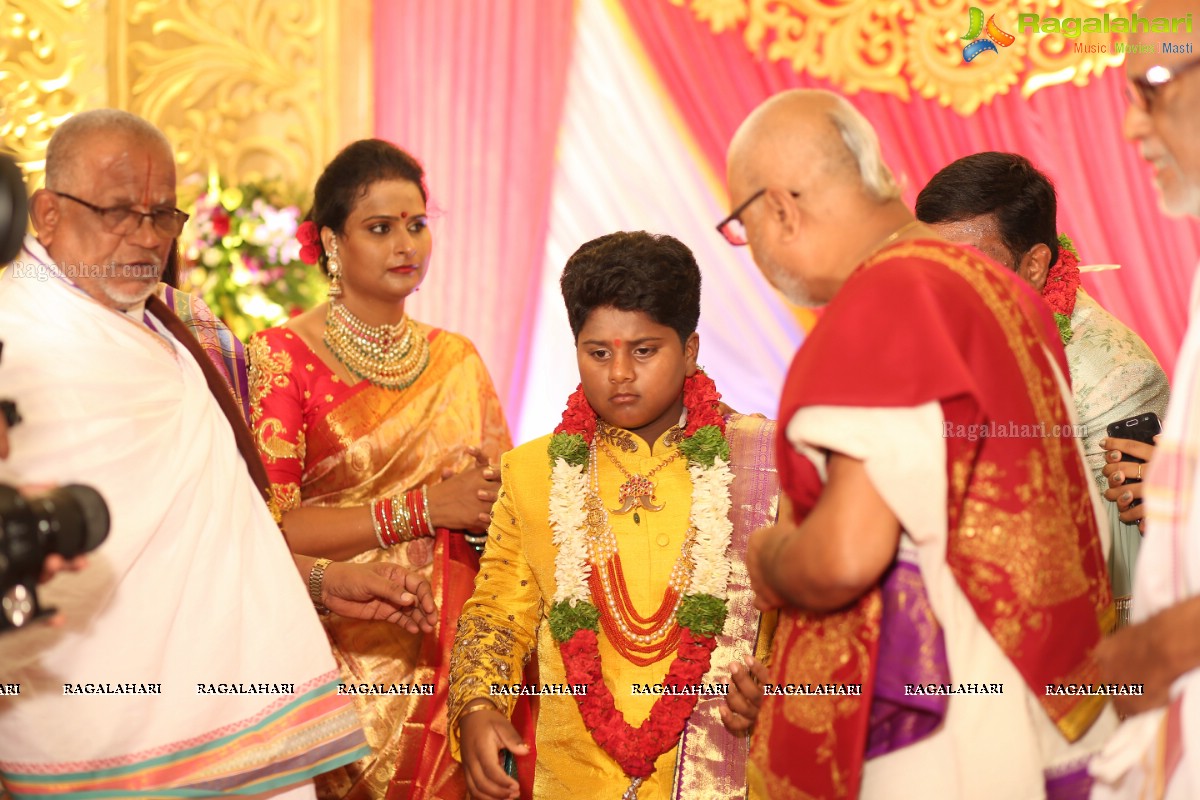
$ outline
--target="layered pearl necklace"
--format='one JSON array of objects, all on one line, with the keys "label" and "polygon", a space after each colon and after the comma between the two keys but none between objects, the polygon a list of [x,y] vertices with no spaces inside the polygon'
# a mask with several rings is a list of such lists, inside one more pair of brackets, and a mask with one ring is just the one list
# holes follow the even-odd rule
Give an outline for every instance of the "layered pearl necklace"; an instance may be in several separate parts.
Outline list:
[{"label": "layered pearl necklace", "polygon": [[405,390],[418,379],[429,363],[430,351],[428,339],[418,331],[412,319],[406,315],[401,321],[393,325],[371,326],[359,319],[341,303],[329,302],[323,341],[338,360],[355,376],[382,388],[393,390]]}]

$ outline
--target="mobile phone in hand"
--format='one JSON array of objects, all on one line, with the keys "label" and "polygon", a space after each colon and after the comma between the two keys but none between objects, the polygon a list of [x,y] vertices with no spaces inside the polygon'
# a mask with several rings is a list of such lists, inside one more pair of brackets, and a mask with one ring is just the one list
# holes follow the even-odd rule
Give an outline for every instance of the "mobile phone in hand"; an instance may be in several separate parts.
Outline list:
[{"label": "mobile phone in hand", "polygon": [[[1148,412],[1139,415],[1114,422],[1107,426],[1108,437],[1134,440],[1148,444],[1154,445],[1154,437],[1161,432],[1161,425],[1156,413]],[[1121,462],[1145,463],[1145,460],[1123,453]],[[1141,479],[1127,476],[1124,483],[1128,484],[1141,482]],[[1141,504],[1141,499],[1133,500],[1131,507]]]},{"label": "mobile phone in hand", "polygon": [[[1155,436],[1162,432],[1159,419],[1155,413],[1148,412],[1112,423],[1107,426],[1108,437],[1134,440],[1153,445]],[[1127,454],[1123,454],[1122,461],[1131,461],[1135,463],[1144,463],[1143,459],[1136,458]]]}]

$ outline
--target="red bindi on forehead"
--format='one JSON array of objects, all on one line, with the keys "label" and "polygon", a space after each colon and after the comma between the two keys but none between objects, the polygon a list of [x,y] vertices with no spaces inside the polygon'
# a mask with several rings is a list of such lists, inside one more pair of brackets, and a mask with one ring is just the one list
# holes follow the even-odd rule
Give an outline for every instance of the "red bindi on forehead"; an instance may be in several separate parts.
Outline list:
[{"label": "red bindi on forehead", "polygon": [[615,347],[619,348],[621,345],[621,339],[617,337],[614,341]]},{"label": "red bindi on forehead", "polygon": [[400,215],[401,219],[403,219],[407,218],[408,214],[408,212],[404,211],[402,211]]}]

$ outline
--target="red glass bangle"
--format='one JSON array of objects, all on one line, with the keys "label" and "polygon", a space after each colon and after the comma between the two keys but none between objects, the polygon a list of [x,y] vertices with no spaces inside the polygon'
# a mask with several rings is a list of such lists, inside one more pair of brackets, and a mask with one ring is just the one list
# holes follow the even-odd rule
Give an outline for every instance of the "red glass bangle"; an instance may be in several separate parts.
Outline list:
[{"label": "red glass bangle", "polygon": [[405,497],[405,502],[410,512],[410,518],[412,519],[414,528],[414,535],[418,537],[428,537],[432,535],[432,531],[428,527],[426,519],[421,513],[421,503],[423,495],[422,490],[417,489],[407,493]]}]

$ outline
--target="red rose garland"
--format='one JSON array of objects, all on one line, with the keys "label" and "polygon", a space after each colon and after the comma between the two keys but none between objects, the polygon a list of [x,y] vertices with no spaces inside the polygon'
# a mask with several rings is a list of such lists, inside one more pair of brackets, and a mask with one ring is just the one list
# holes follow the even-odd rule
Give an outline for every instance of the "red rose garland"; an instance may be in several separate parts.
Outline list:
[{"label": "red rose garland", "polygon": [[[699,429],[710,425],[715,426],[724,434],[726,422],[720,412],[719,403],[721,396],[712,380],[702,370],[697,372],[685,380],[683,391],[683,404],[688,413],[685,436],[689,437],[695,434]],[[590,445],[593,441],[597,425],[597,415],[590,405],[580,383],[569,398],[560,423],[554,430],[553,434],[578,434],[583,436],[584,442]]]},{"label": "red rose garland", "polygon": [[685,436],[692,437],[700,428],[714,424],[723,434],[725,430],[725,421],[719,410],[720,393],[716,389],[715,384],[703,371],[699,371],[692,377],[685,381],[683,396],[685,408],[689,410],[685,432]]},{"label": "red rose garland", "polygon": [[[671,749],[678,740],[699,699],[698,694],[664,694],[656,700],[647,719],[637,728],[630,725],[616,708],[614,698],[603,680],[597,633],[583,628],[560,647],[568,684],[587,684],[587,694],[575,696],[583,721],[597,743],[632,777],[647,778],[653,773],[657,758]],[[663,681],[664,687],[694,687],[700,682],[711,666],[711,654],[716,645],[715,637],[698,637],[684,627],[676,658]]]},{"label": "red rose garland", "polygon": [[1042,292],[1043,297],[1054,313],[1055,319],[1063,344],[1068,343],[1072,337],[1073,332],[1070,326],[1070,318],[1073,313],[1081,280],[1078,254],[1072,241],[1064,234],[1059,235],[1059,257],[1049,271]]},{"label": "red rose garland", "polygon": [[593,441],[597,425],[597,415],[590,405],[580,383],[570,397],[560,423],[554,430],[554,434],[578,434],[583,436],[585,443],[590,445]]}]

